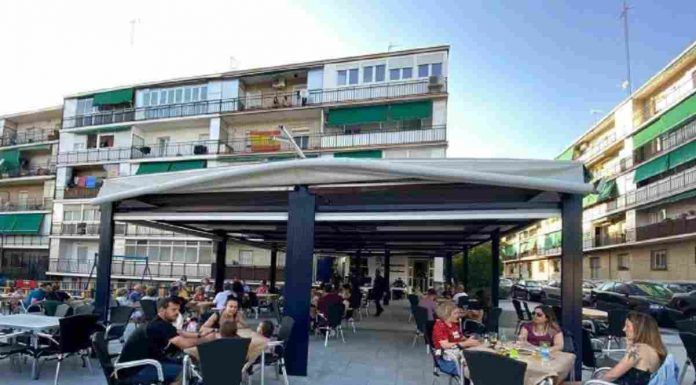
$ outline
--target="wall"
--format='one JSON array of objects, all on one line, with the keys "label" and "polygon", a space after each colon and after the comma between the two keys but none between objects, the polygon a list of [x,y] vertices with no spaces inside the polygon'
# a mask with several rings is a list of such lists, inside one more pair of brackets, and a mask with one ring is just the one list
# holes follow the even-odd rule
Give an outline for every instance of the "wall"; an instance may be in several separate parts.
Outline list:
[{"label": "wall", "polygon": [[296,131],[299,133],[305,131],[311,134],[318,134],[320,131],[320,121],[317,119],[284,119],[282,120],[268,120],[263,122],[245,123],[236,123],[232,125],[234,127],[227,129],[231,139],[238,140],[247,139],[249,131],[261,131],[276,130],[279,125],[283,125],[294,132]]},{"label": "wall", "polygon": [[616,109],[614,114],[615,130],[618,135],[622,136],[632,132],[633,128],[633,100],[626,101]]},{"label": "wall", "polygon": [[[239,256],[241,250],[248,250],[252,251],[252,265],[259,266],[270,266],[270,257],[271,251],[266,249],[258,248],[236,243],[228,242],[226,254],[226,264],[228,265],[239,264]],[[285,253],[279,251],[277,257],[277,266],[285,266]]]},{"label": "wall", "polygon": [[15,127],[15,129],[18,133],[32,129],[59,129],[61,125],[61,118],[54,118],[56,119],[43,120],[24,123],[18,123]]},{"label": "wall", "polygon": [[23,191],[27,192],[29,197],[30,201],[34,201],[42,199],[44,196],[44,188],[43,184],[29,184],[31,185],[15,186],[0,186],[0,201],[5,202],[9,200],[10,202],[17,203],[19,198],[19,193]]},{"label": "wall", "polygon": [[392,158],[390,159],[399,158],[445,158],[445,147],[431,147],[419,148],[389,148],[383,150],[383,158]]},{"label": "wall", "polygon": [[201,140],[199,135],[209,135],[209,126],[199,124],[187,127],[167,128],[148,129],[142,130],[138,135],[144,139],[146,145],[157,145],[157,138],[162,137],[170,137],[170,144],[178,142],[192,142]]}]

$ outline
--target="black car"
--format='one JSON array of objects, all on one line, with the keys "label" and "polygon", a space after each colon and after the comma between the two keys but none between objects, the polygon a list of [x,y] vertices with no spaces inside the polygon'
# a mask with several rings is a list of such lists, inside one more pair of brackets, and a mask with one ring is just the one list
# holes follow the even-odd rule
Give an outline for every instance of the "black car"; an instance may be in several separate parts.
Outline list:
[{"label": "black car", "polygon": [[[561,282],[558,280],[553,280],[542,286],[541,301],[549,305],[559,305],[561,301]],[[583,304],[588,305],[590,304],[591,294],[592,290],[596,287],[593,283],[587,280],[583,280],[582,286],[583,296]]]},{"label": "black car", "polygon": [[674,320],[696,317],[696,290],[686,293],[679,293],[675,294],[666,306],[671,318]]},{"label": "black car", "polygon": [[512,286],[511,291],[511,298],[521,298],[525,299],[529,301],[540,301],[542,296],[542,284],[540,281],[526,280],[520,280]]},{"label": "black car", "polygon": [[592,290],[592,301],[598,309],[606,311],[615,309],[630,310],[634,310],[650,314],[657,320],[660,325],[667,325],[671,323],[670,319],[665,307],[672,298],[673,294],[670,290],[659,284],[648,282],[638,281],[626,282],[608,281],[597,288]]}]

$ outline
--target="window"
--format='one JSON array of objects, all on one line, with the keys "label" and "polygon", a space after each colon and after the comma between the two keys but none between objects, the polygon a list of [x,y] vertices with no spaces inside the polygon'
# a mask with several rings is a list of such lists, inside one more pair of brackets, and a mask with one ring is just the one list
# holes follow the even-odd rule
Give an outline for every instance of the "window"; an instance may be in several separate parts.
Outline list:
[{"label": "window", "polygon": [[386,68],[384,64],[375,66],[375,81],[378,82],[383,82],[385,79],[385,74]]},{"label": "window", "polygon": [[92,113],[93,113],[94,108],[93,107],[93,100],[92,98],[88,98],[86,99],[79,99],[77,102],[76,115],[88,115]]},{"label": "window", "polygon": [[77,207],[71,206],[65,206],[64,211],[64,217],[63,221],[66,222],[77,221],[81,221],[81,209],[78,205]]},{"label": "window", "polygon": [[173,244],[172,257],[172,261],[175,262],[184,262],[185,260],[185,242],[174,242]]},{"label": "window", "polygon": [[629,267],[629,254],[621,254],[617,255],[617,270],[622,271],[626,271],[630,270]]},{"label": "window", "polygon": [[390,80],[400,80],[401,69],[390,69],[389,74],[390,72]]},{"label": "window", "polygon": [[196,263],[198,258],[198,242],[193,241],[191,241],[186,242],[185,262],[188,263]]},{"label": "window", "polygon": [[88,207],[84,209],[83,218],[84,216],[84,221],[98,221],[100,220],[99,215],[99,209],[95,207]]},{"label": "window", "polygon": [[363,67],[363,83],[369,83],[373,81],[373,75],[374,67],[372,66],[367,66]]},{"label": "window", "polygon": [[142,96],[143,101],[142,104],[146,107],[152,107],[176,104],[184,102],[194,102],[208,99],[207,98],[207,85],[197,85],[193,86],[187,86],[143,91]]},{"label": "window", "polygon": [[659,250],[651,250],[651,270],[667,270],[667,250],[663,249]]},{"label": "window", "polygon": [[345,70],[340,70],[338,71],[337,72],[337,85],[342,86],[347,84],[347,71]]},{"label": "window", "polygon": [[114,136],[113,134],[110,134],[106,135],[100,135],[99,138],[99,148],[110,148],[114,146]]},{"label": "window", "polygon": [[599,272],[601,267],[600,262],[600,258],[598,257],[592,257],[589,259],[590,265],[590,278],[593,279],[598,279],[599,277]]},{"label": "window", "polygon": [[348,75],[348,83],[351,85],[358,84],[358,69],[356,68],[354,69],[350,69]]},{"label": "window", "polygon": [[441,76],[442,74],[442,63],[433,63],[431,66],[431,76]]},{"label": "window", "polygon": [[540,261],[539,262],[539,271],[540,273],[544,273],[546,269],[546,261],[542,261],[544,260]]},{"label": "window", "polygon": [[249,250],[240,250],[239,255],[239,263],[242,265],[252,265],[253,263],[253,251]]},{"label": "window", "polygon": [[553,260],[552,264],[553,266],[553,272],[555,273],[559,273],[560,271],[560,261],[558,260]]},{"label": "window", "polygon": [[427,77],[429,73],[429,65],[427,64],[423,64],[418,66],[418,77]]},{"label": "window", "polygon": [[408,79],[412,78],[412,67],[402,68],[402,79]]},{"label": "window", "polygon": [[293,138],[297,145],[302,149],[308,149],[309,147],[309,136],[307,135],[303,135],[301,136],[294,136]]},{"label": "window", "polygon": [[660,209],[656,211],[654,211],[649,213],[649,223],[652,224],[659,223],[663,221],[667,218],[667,214],[666,209]]}]

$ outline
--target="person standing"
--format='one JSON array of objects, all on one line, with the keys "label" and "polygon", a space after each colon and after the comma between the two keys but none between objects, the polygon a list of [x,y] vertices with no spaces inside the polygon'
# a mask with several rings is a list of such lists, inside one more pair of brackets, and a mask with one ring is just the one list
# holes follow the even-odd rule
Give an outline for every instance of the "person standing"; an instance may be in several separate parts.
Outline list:
[{"label": "person standing", "polygon": [[387,289],[387,284],[385,278],[381,274],[380,270],[376,270],[375,275],[372,291],[373,298],[375,302],[376,310],[375,316],[378,317],[384,312],[381,302],[385,292]]}]

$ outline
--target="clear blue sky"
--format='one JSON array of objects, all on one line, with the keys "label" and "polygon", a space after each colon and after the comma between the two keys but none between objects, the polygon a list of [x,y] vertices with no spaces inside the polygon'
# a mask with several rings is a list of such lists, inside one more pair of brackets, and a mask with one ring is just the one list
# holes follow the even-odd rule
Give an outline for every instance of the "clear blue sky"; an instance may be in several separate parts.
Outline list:
[{"label": "clear blue sky", "polygon": [[[401,1],[379,1],[379,7],[372,1],[348,2],[351,6],[337,6],[334,2],[320,1],[312,2],[312,13],[333,23],[336,35],[363,51],[382,51],[390,41],[404,48],[441,43],[451,44],[448,130],[450,142],[449,156],[479,156],[553,158],[589,127],[598,116],[591,116],[590,110],[603,110],[603,116],[627,95],[620,87],[625,75],[625,58],[620,0],[546,1],[469,1],[433,2]],[[635,89],[696,39],[696,7],[693,1],[663,1],[631,0],[629,18],[632,78]]]}]

